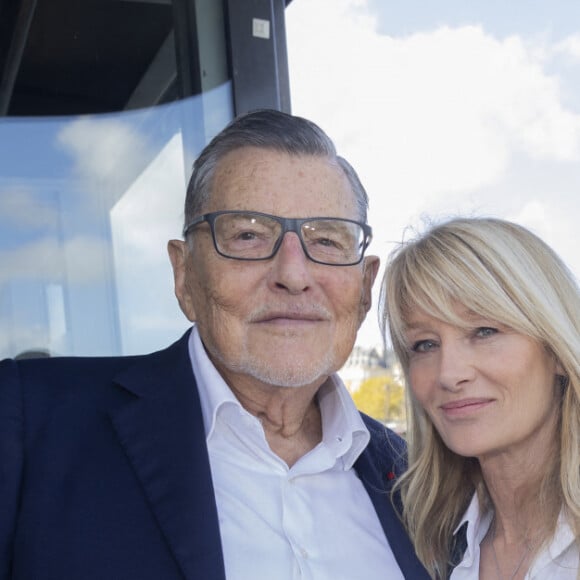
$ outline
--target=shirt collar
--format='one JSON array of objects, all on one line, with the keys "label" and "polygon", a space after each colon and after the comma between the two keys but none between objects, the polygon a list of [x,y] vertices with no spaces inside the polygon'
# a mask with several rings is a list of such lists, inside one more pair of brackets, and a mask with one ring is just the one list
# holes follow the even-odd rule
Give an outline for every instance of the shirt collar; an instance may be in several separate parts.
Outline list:
[{"label": "shirt collar", "polygon": [[229,404],[241,407],[240,403],[225,382],[209,358],[202,343],[197,327],[195,323],[190,334],[188,346],[190,358],[200,397],[206,440],[210,438],[215,426],[217,413],[222,406]]},{"label": "shirt collar", "polygon": [[467,546],[461,565],[471,566],[479,550],[479,545],[487,533],[494,513],[490,510],[486,513],[482,513],[480,504],[476,493],[474,493],[470,503],[459,524],[454,531],[454,535],[458,533],[459,529],[467,522],[466,538]]},{"label": "shirt collar", "polygon": [[541,554],[537,564],[539,569],[544,565],[552,561],[557,561],[570,546],[575,543],[576,538],[568,519],[565,514],[564,510],[561,510],[558,520],[554,536],[550,542],[545,553]]},{"label": "shirt collar", "polygon": [[[481,542],[489,530],[493,516],[493,510],[488,510],[485,514],[481,513],[480,502],[475,492],[470,503],[459,524],[454,531],[454,536],[466,522],[467,524],[466,537],[467,547],[460,566],[471,566],[477,553]],[[540,567],[558,559],[575,541],[575,535],[563,511],[562,510],[559,516],[555,534],[550,542],[546,551],[542,551],[533,568]]]},{"label": "shirt collar", "polygon": [[370,434],[360,415],[349,393],[344,384],[337,374],[332,374],[322,386],[317,394],[321,412],[323,432],[323,442],[336,457],[342,457],[344,470],[350,469],[368,444],[370,440]]},{"label": "shirt collar", "polygon": [[[344,469],[349,470],[369,443],[370,435],[345,386],[337,374],[332,374],[322,386],[317,394],[321,412],[323,436],[322,443],[337,457],[341,457]],[[206,440],[209,440],[215,427],[217,414],[224,405],[235,405],[241,408],[241,405],[207,355],[195,323],[188,339],[189,354],[200,397]]]}]

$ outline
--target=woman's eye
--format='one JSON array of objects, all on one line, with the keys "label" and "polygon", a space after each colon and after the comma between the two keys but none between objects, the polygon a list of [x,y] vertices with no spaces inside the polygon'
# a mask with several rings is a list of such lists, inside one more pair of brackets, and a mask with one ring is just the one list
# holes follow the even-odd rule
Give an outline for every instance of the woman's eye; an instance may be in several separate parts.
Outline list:
[{"label": "woman's eye", "polygon": [[480,327],[476,329],[475,334],[478,338],[486,338],[491,336],[497,333],[498,329],[491,327]]},{"label": "woman's eye", "polygon": [[429,340],[421,340],[414,343],[411,348],[412,352],[421,353],[428,352],[436,348],[437,344],[435,341]]}]

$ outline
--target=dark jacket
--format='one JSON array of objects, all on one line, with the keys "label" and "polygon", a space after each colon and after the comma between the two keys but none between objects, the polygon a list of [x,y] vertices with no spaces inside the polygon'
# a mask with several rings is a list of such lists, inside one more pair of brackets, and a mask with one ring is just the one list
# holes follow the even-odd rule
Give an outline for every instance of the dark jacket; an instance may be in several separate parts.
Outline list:
[{"label": "dark jacket", "polygon": [[[63,358],[0,362],[0,580],[224,580],[225,576],[216,509],[200,403],[189,357],[187,335],[165,350],[147,356],[99,358]],[[407,579],[427,578],[389,500],[388,487],[400,467],[404,448],[401,439],[368,417],[364,419],[371,432],[371,443],[354,465],[371,498],[397,560]]]}]

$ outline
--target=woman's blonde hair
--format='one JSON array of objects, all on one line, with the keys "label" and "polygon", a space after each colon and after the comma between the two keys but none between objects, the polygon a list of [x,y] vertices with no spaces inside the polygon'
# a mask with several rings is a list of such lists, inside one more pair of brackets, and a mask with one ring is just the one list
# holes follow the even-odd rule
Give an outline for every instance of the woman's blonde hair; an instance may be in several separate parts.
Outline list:
[{"label": "woman's blonde hair", "polygon": [[[409,348],[405,341],[405,321],[409,313],[418,308],[446,322],[462,325],[454,307],[458,303],[475,313],[537,340],[554,354],[565,375],[559,378],[562,388],[558,449],[541,485],[541,497],[554,527],[559,512],[563,507],[580,541],[580,292],[575,278],[554,251],[529,230],[510,222],[492,218],[457,218],[433,227],[423,235],[398,247],[389,258],[381,289],[380,320],[385,338],[387,329],[408,384]],[[450,562],[453,534],[474,492],[478,494],[486,509],[488,499],[476,459],[461,457],[446,447],[425,413],[409,391],[408,426],[409,469],[398,483],[404,506],[403,516],[420,558],[433,577],[443,577]]]}]

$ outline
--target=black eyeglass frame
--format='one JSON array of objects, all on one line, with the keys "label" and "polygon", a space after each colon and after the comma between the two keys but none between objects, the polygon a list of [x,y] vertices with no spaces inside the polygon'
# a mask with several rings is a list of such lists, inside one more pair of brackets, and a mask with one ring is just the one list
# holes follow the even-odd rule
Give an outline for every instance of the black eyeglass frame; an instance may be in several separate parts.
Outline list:
[{"label": "black eyeglass frame", "polygon": [[[183,235],[185,239],[192,229],[198,225],[205,222],[209,224],[215,249],[218,254],[225,258],[244,261],[262,261],[271,259],[275,256],[286,234],[291,231],[298,236],[305,255],[312,262],[324,265],[337,266],[351,266],[359,264],[363,259],[366,250],[372,240],[372,228],[367,224],[358,221],[345,218],[325,217],[293,218],[287,218],[255,211],[235,210],[224,210],[203,214],[193,219],[183,228]],[[218,217],[225,214],[237,214],[262,217],[272,219],[281,224],[282,228],[281,232],[269,255],[264,257],[256,258],[237,257],[225,254],[219,249],[214,227],[215,221]],[[303,224],[312,221],[339,221],[352,223],[361,227],[364,237],[359,259],[345,264],[328,262],[315,259],[309,253],[302,237],[301,228]]]}]

